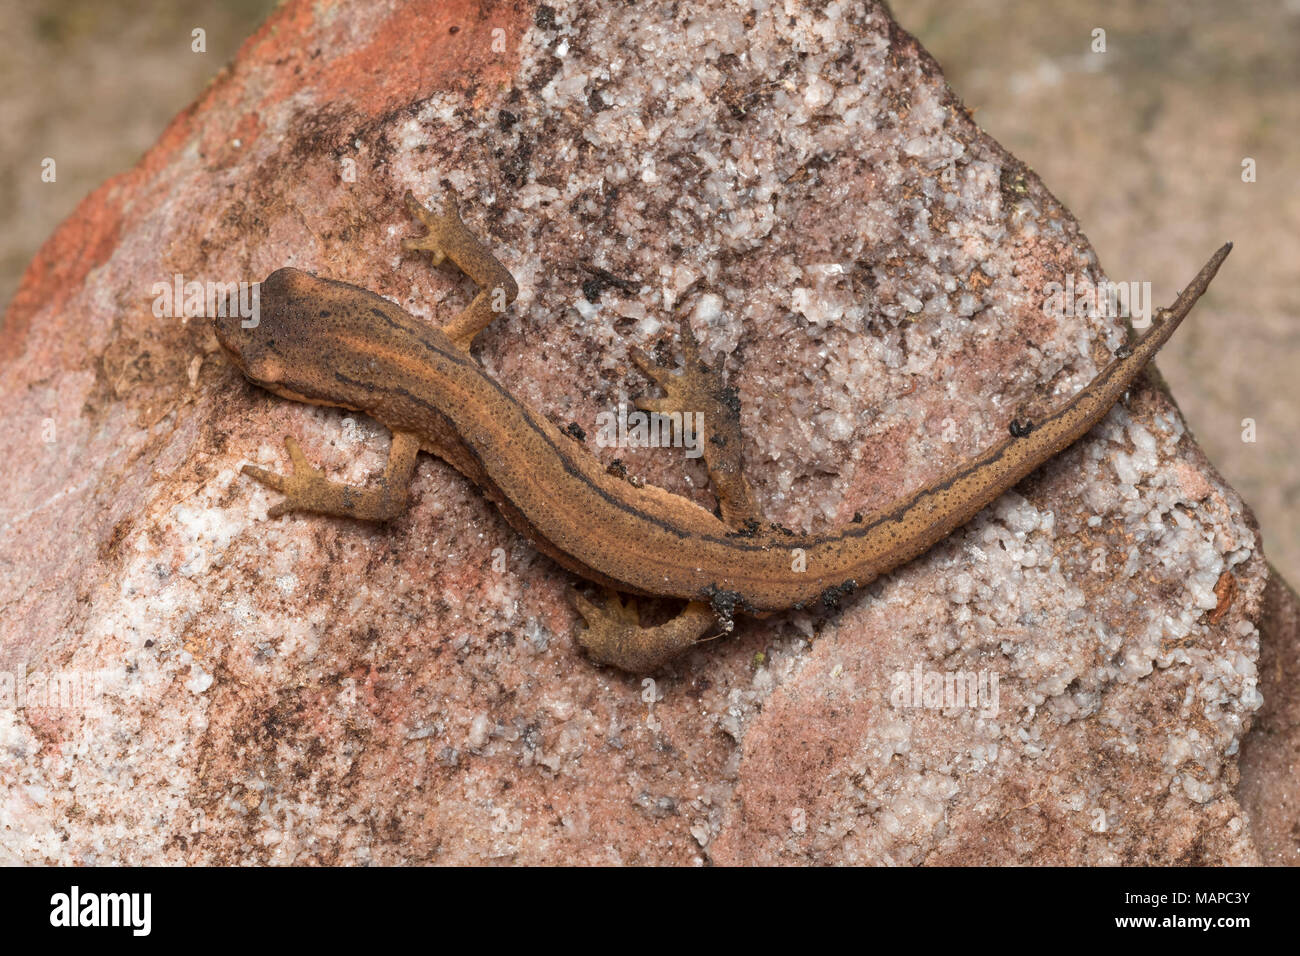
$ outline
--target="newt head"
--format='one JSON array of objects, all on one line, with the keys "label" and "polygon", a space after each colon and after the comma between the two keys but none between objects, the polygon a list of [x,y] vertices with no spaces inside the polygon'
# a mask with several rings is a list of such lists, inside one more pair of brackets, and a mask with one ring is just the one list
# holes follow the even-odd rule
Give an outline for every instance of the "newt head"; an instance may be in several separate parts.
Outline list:
[{"label": "newt head", "polygon": [[259,284],[251,316],[231,315],[214,317],[212,321],[217,339],[234,364],[250,382],[288,398],[318,404],[338,404],[313,397],[321,393],[317,377],[328,332],[319,310],[313,307],[324,287],[335,284],[298,269],[280,268]]},{"label": "newt head", "polygon": [[220,344],[243,374],[258,385],[269,385],[278,381],[284,373],[289,356],[284,354],[295,336],[292,304],[296,301],[305,304],[303,295],[315,277],[292,268],[283,268],[273,273],[257,287],[251,315],[234,314],[217,316],[212,319],[215,333]]},{"label": "newt head", "polygon": [[251,317],[221,316],[213,318],[215,335],[233,363],[250,382],[291,400],[357,410],[375,407],[377,385],[395,376],[411,352],[454,348],[440,331],[367,289],[292,268],[280,268],[258,285]]}]

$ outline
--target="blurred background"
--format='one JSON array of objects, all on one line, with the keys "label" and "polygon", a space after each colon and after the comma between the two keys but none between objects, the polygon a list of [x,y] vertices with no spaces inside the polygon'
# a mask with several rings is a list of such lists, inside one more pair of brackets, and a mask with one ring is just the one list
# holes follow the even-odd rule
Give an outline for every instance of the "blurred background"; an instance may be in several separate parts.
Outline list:
[{"label": "blurred background", "polygon": [[[1034,170],[1078,219],[1113,281],[1151,281],[1155,305],[1166,305],[1219,244],[1231,238],[1237,245],[1208,298],[1162,353],[1158,363],[1203,449],[1254,509],[1263,529],[1266,554],[1293,584],[1300,583],[1300,457],[1293,452],[1300,401],[1300,291],[1295,286],[1300,236],[1300,0],[1255,0],[1226,4],[1209,0],[960,0],[894,0],[892,12],[931,52],[980,125]],[[7,0],[0,9],[0,129],[0,303],[8,303],[27,264],[45,237],[103,180],[132,166],[168,124],[214,77],[275,5],[269,0]],[[40,181],[44,157],[57,160],[57,183]],[[193,28],[206,31],[206,53],[191,52]],[[1254,159],[1256,182],[1242,182],[1242,162]],[[1256,442],[1243,442],[1243,419],[1253,419]],[[1093,51],[1097,30],[1104,30],[1105,53]]]}]

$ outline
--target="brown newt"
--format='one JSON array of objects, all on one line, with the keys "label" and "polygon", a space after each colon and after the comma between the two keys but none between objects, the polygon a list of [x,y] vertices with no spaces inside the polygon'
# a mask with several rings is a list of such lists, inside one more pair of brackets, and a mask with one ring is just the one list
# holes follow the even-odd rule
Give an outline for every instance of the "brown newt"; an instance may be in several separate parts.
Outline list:
[{"label": "brown newt", "polygon": [[689,323],[683,315],[680,331],[685,363],[678,373],[657,365],[636,349],[634,361],[667,395],[638,403],[649,412],[702,412],[701,444],[719,506],[717,516],[684,497],[613,474],[580,444],[487,375],[469,351],[473,338],[518,295],[515,280],[461,220],[454,196],[436,213],[407,194],[407,202],[427,234],[404,242],[405,249],[430,251],[435,265],[449,258],[480,290],[468,307],[439,330],[367,289],[288,268],[275,271],[261,284],[259,321],[246,329],[239,317],[214,319],[217,338],[250,382],[293,400],[360,411],[389,427],[394,438],[384,473],[372,487],[358,488],[330,480],[307,462],[294,439],[285,438],[293,470],[284,476],[247,464],[242,471],[285,495],[268,516],[300,511],[384,521],[403,513],[418,451],[439,455],[482,489],[512,525],[563,566],[613,592],[681,598],[689,602],[676,618],[655,627],[641,627],[636,604],[611,593],[602,605],[575,598],[587,625],[578,638],[594,659],[635,673],[649,672],[719,628],[726,633],[736,612],[761,615],[820,602],[832,607],[845,595],[924,552],[1035,469],[1087,433],[1125,393],[1203,293],[1232,247],[1220,248],[1169,308],[1158,311],[1147,334],[1123,349],[1086,387],[1039,422],[1012,421],[1004,441],[928,485],[837,531],[798,535],[762,521],[743,471],[738,405],[717,374],[702,363]]}]

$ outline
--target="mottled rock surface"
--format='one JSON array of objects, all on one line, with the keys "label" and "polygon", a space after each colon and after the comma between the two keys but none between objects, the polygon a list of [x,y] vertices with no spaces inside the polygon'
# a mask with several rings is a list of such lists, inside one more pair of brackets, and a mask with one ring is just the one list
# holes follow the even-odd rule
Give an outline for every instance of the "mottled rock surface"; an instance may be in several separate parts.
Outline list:
[{"label": "mottled rock surface", "polygon": [[1274,569],[1266,588],[1260,640],[1259,685],[1264,701],[1241,748],[1238,798],[1249,816],[1251,833],[1262,859],[1270,865],[1300,866],[1300,696],[1295,692],[1300,683],[1300,599]]},{"label": "mottled rock surface", "polygon": [[[1259,857],[1237,797],[1236,753],[1255,709],[1260,611],[1267,571],[1250,514],[1200,453],[1165,393],[1143,386],[1085,439],[933,550],[826,615],[780,614],[694,652],[649,684],[591,666],[574,646],[573,578],[534,551],[446,464],[421,462],[412,512],[383,529],[313,516],[263,521],[272,496],[237,472],[246,460],[281,467],[285,432],[335,476],[362,481],[382,464],[384,431],[363,416],[293,404],[248,387],[225,363],[204,320],[154,316],[154,282],[256,280],[285,264],[365,285],[434,322],[466,301],[467,282],[402,252],[404,189],[427,199],[449,186],[522,286],[518,303],[476,346],[482,363],[525,402],[592,433],[598,414],[647,386],[627,359],[631,346],[673,348],[668,308],[700,276],[712,291],[694,305],[695,332],[740,392],[752,481],[769,518],[794,528],[824,531],[887,504],[1000,439],[1012,416],[1038,414],[1082,388],[1126,337],[1121,319],[1044,313],[1049,282],[1089,289],[1103,274],[1078,226],[1036,178],[975,127],[928,56],[875,5],[712,2],[681,6],[408,4],[284,5],[136,168],[91,195],[35,259],[5,317],[0,522],[0,668],[27,697],[0,708],[0,859],[31,862],[508,862],[1243,863]],[[592,453],[708,505],[703,468],[672,450],[598,448]],[[974,707],[951,697],[958,677],[984,692]],[[1190,321],[1213,321],[1213,291]]]}]

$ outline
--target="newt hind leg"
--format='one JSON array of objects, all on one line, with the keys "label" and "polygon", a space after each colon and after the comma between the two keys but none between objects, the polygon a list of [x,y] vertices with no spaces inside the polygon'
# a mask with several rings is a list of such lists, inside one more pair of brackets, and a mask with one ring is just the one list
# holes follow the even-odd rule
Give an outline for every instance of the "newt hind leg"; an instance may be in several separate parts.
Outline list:
[{"label": "newt hind leg", "polygon": [[283,475],[251,465],[242,467],[243,473],[285,495],[285,499],[268,509],[268,518],[274,518],[295,510],[377,521],[386,521],[401,515],[407,508],[409,486],[420,447],[419,440],[413,433],[395,432],[384,473],[374,487],[364,488],[330,480],[307,460],[295,439],[286,436],[285,445],[292,464],[291,474]]},{"label": "newt hind leg", "polygon": [[[703,362],[686,312],[680,316],[680,336],[685,367],[678,372],[658,364],[639,348],[630,353],[637,366],[666,393],[664,398],[641,398],[636,403],[642,410],[664,414],[698,414],[700,444],[723,522],[737,531],[757,529],[762,519],[748,480],[744,476],[738,399],[734,390],[725,386],[719,373]],[[729,615],[720,616],[708,602],[690,601],[679,615],[656,627],[641,627],[636,602],[630,598],[625,605],[617,593],[610,592],[601,606],[577,596],[577,606],[588,627],[579,633],[579,641],[595,660],[637,674],[650,673],[702,640],[711,629],[727,635],[734,627]]]},{"label": "newt hind leg", "polygon": [[468,352],[474,338],[517,297],[518,287],[511,273],[461,220],[456,196],[449,191],[444,195],[441,210],[437,212],[422,206],[409,191],[404,195],[409,211],[426,227],[425,235],[403,240],[403,248],[409,251],[429,251],[435,267],[449,259],[478,286],[479,291],[468,307],[443,326],[442,331],[460,348]]},{"label": "newt hind leg", "polygon": [[579,641],[595,661],[635,674],[649,674],[700,641],[716,624],[715,615],[707,603],[691,601],[685,609],[665,623],[652,627],[642,627],[636,600],[629,598],[625,604],[617,592],[610,591],[602,604],[595,604],[575,593],[575,603],[587,626],[579,634]]},{"label": "newt hind leg", "polygon": [[631,358],[641,371],[664,390],[665,398],[640,397],[635,403],[642,410],[666,415],[681,414],[683,421],[690,421],[690,415],[700,424],[697,436],[723,523],[736,530],[757,527],[761,516],[750,485],[744,474],[739,400],[735,389],[725,385],[720,373],[703,362],[687,313],[684,309],[679,318],[679,334],[683,355],[683,367],[679,372],[659,364],[640,348],[631,350]]}]

